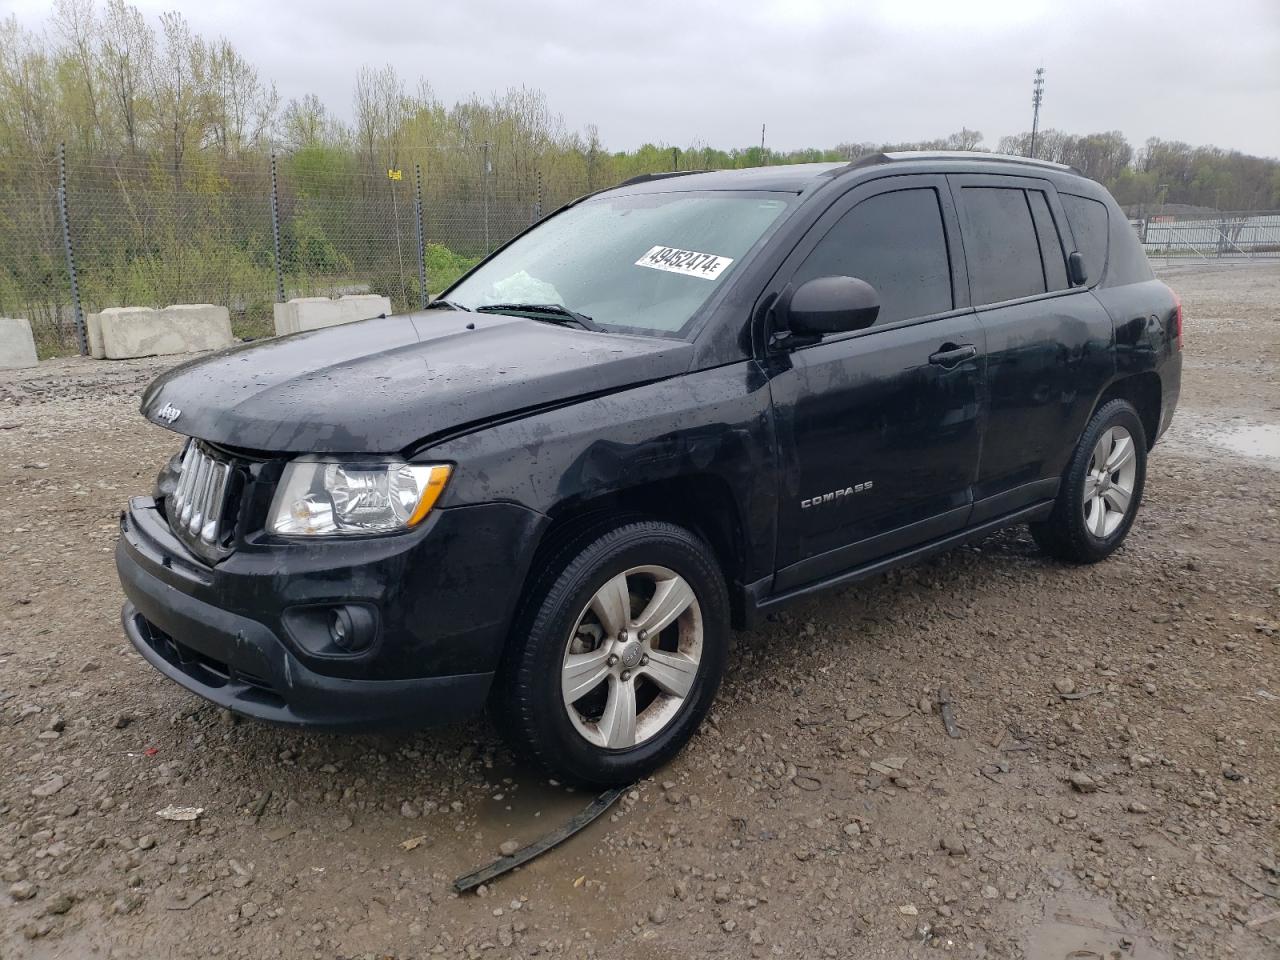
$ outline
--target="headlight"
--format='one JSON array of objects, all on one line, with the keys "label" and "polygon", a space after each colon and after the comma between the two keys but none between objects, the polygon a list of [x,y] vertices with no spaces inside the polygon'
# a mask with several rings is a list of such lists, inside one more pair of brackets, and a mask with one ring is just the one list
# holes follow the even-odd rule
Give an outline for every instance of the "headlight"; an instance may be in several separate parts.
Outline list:
[{"label": "headlight", "polygon": [[358,535],[393,532],[411,528],[425,518],[440,495],[451,473],[451,466],[441,464],[371,463],[347,463],[299,458],[286,466],[272,504],[267,528],[270,533],[294,536]]}]

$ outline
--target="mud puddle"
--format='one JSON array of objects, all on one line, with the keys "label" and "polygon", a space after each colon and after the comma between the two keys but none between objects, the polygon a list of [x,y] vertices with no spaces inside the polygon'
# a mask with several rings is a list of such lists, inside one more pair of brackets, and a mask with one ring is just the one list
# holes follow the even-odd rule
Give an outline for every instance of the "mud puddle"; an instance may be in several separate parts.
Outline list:
[{"label": "mud puddle", "polygon": [[1167,435],[1166,441],[1170,447],[1202,459],[1208,459],[1205,445],[1280,469],[1280,423],[1263,422],[1240,417],[1221,419],[1197,413],[1179,411]]},{"label": "mud puddle", "polygon": [[1170,955],[1156,948],[1146,933],[1132,929],[1118,920],[1104,901],[1080,895],[1064,895],[1047,904],[1042,922],[1033,929],[1027,941],[1027,960],[1145,960],[1170,960]]}]

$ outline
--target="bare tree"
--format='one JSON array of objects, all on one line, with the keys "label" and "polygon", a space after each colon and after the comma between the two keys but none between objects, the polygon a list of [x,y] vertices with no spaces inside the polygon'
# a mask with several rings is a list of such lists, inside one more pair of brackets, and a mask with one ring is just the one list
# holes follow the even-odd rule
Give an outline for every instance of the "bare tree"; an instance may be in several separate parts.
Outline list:
[{"label": "bare tree", "polygon": [[99,59],[96,45],[99,29],[92,0],[56,0],[52,20],[53,28],[63,41],[62,57],[74,74],[74,88],[82,99],[75,113],[67,117],[77,140],[86,150],[92,150],[107,138],[102,116],[99,106]]},{"label": "bare tree", "polygon": [[139,153],[142,121],[146,115],[145,90],[148,75],[152,73],[156,45],[155,34],[138,10],[120,0],[109,0],[102,26],[101,62],[105,83],[114,111],[117,115],[129,155],[136,158]]},{"label": "bare tree", "polygon": [[185,18],[180,13],[172,12],[160,15],[162,47],[151,61],[148,80],[154,109],[152,120],[176,183],[182,180],[183,162],[192,143],[198,143],[202,125],[203,89],[207,80],[208,53],[204,41],[193,35]]},{"label": "bare tree", "polygon": [[61,131],[54,61],[45,51],[41,38],[22,28],[13,15],[0,23],[0,151],[25,157],[50,160],[56,150]]},{"label": "bare tree", "polygon": [[404,122],[408,119],[407,99],[404,82],[390,64],[376,69],[365,64],[357,75],[354,98],[356,135],[370,169],[394,167],[398,162]]},{"label": "bare tree", "polygon": [[228,41],[221,39],[209,52],[210,136],[224,158],[238,157],[247,151],[260,147],[274,124],[279,100],[274,85],[264,85],[260,80],[257,70],[236,51]]},{"label": "bare tree", "polygon": [[316,94],[306,94],[301,100],[291,99],[284,109],[280,122],[281,137],[286,147],[292,150],[298,150],[329,141],[336,132],[334,122],[330,119],[326,107]]},{"label": "bare tree", "polygon": [[983,146],[983,137],[982,132],[963,127],[960,131],[950,134],[946,139],[946,150],[969,151],[981,150]]}]

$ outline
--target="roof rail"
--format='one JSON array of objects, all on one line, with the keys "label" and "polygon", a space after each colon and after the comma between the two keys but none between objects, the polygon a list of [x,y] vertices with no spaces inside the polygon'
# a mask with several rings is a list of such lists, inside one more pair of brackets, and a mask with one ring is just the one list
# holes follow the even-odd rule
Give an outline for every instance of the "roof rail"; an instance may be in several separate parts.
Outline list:
[{"label": "roof rail", "polygon": [[[686,170],[650,173],[640,175],[630,178],[614,186],[618,187],[632,185],[652,181],[677,177],[694,174],[710,172],[707,170],[697,169],[699,170]],[[612,189],[615,187],[611,187],[607,189]]]},{"label": "roof rail", "polygon": [[1078,169],[1070,165],[1040,159],[1014,155],[975,151],[941,151],[901,151],[889,152],[884,155],[892,161],[919,159],[971,160],[992,160],[1036,166],[1070,172],[1081,173]]},{"label": "roof rail", "polygon": [[1083,176],[1082,172],[1076,167],[1051,161],[1019,156],[976,151],[939,151],[892,151],[870,154],[852,161],[847,165],[832,171],[832,175],[838,175],[848,171],[885,163],[892,163],[915,160],[982,161],[996,161],[1056,170],[1072,173]]}]

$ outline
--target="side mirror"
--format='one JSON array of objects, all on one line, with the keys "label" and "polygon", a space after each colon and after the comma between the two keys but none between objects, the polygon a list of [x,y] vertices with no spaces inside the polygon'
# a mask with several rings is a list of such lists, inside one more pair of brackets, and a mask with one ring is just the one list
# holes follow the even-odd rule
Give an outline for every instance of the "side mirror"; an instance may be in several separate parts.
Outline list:
[{"label": "side mirror", "polygon": [[794,290],[784,306],[782,317],[787,330],[798,336],[819,337],[829,334],[863,329],[873,324],[878,316],[880,305],[878,294],[872,286],[863,280],[846,276],[827,276],[809,280]]},{"label": "side mirror", "polygon": [[1069,278],[1073,286],[1083,286],[1089,281],[1088,272],[1082,254],[1076,250],[1069,254],[1067,262]]}]

